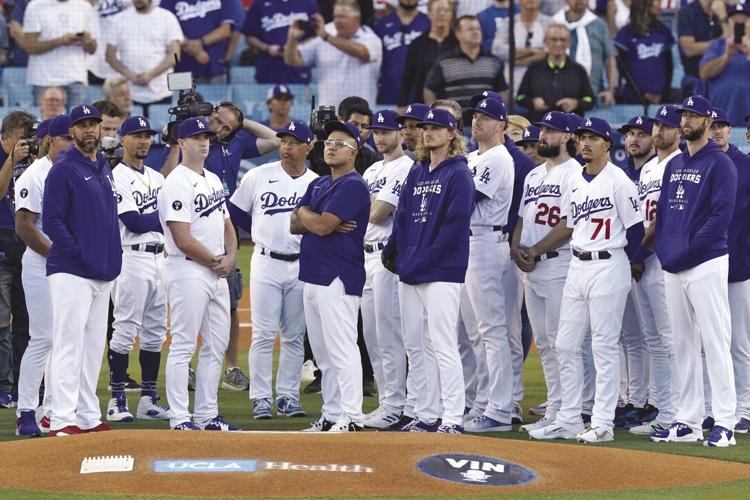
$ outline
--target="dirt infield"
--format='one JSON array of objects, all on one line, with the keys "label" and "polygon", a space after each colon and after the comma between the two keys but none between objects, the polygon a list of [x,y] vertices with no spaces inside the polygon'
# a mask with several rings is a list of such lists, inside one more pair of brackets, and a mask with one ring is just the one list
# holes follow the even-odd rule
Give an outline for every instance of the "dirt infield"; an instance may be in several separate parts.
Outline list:
[{"label": "dirt infield", "polygon": [[[139,495],[246,496],[346,496],[369,495],[471,495],[599,491],[686,486],[732,481],[750,477],[750,465],[689,457],[589,446],[571,446],[467,436],[406,433],[311,434],[274,432],[227,433],[134,430],[109,432],[62,438],[50,438],[0,443],[0,487],[44,491],[87,493],[121,493]],[[80,474],[82,458],[127,453],[135,458],[133,472]],[[491,481],[523,476],[523,467],[530,469],[523,484],[511,486],[493,486]],[[457,482],[432,477],[419,470],[438,468]],[[44,470],[29,465],[38,462],[39,457],[44,457]],[[443,454],[426,462],[424,458]]]}]

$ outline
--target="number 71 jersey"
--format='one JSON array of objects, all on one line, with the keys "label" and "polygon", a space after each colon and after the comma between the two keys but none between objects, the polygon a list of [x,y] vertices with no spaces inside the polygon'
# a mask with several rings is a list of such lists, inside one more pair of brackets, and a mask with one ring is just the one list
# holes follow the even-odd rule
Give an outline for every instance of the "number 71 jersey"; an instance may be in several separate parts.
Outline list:
[{"label": "number 71 jersey", "polygon": [[578,250],[591,252],[624,248],[627,242],[626,230],[635,224],[643,222],[637,189],[633,182],[622,169],[608,162],[602,171],[589,181],[584,176],[584,171],[574,178],[569,204],[565,209],[568,227],[573,228],[571,245]]}]

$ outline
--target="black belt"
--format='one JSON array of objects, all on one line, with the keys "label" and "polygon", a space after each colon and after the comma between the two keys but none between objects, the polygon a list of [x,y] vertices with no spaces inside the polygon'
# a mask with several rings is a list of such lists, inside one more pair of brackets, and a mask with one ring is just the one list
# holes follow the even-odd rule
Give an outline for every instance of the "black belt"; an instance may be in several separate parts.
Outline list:
[{"label": "black belt", "polygon": [[164,244],[136,244],[130,246],[131,250],[140,251],[157,254],[164,252]]},{"label": "black belt", "polygon": [[364,243],[364,251],[367,253],[372,253],[383,250],[385,248],[386,244],[387,243],[380,243],[370,244]]},{"label": "black belt", "polygon": [[559,252],[555,251],[551,251],[537,256],[534,259],[535,262],[539,262],[541,261],[550,259],[555,258],[559,256]]},{"label": "black belt", "polygon": [[283,261],[290,262],[296,262],[299,258],[299,254],[283,254],[270,251],[268,254],[271,258]]},{"label": "black belt", "polygon": [[572,252],[574,256],[583,261],[602,260],[610,259],[612,255],[608,251],[588,252],[580,252],[573,248]]},{"label": "black belt", "polygon": [[[492,232],[502,231],[504,227],[505,226],[501,226],[495,225],[496,226],[492,226]],[[473,232],[470,228],[470,236],[474,236]],[[507,232],[506,234],[508,234]]]}]

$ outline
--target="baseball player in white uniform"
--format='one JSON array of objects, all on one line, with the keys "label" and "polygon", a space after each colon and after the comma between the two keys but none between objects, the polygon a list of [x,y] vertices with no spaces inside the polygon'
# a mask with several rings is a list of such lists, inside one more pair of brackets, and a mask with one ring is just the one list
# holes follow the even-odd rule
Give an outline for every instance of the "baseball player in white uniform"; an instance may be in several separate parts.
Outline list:
[{"label": "baseball player in white uniform", "polygon": [[[473,108],[472,135],[480,148],[467,156],[468,166],[472,174],[476,191],[476,200],[470,223],[470,245],[468,266],[464,285],[462,289],[461,316],[472,315],[476,321],[476,329],[467,330],[468,336],[481,338],[481,354],[486,358],[489,375],[488,400],[482,415],[465,422],[465,431],[472,432],[511,431],[514,381],[509,339],[506,321],[503,274],[510,271],[510,251],[506,235],[501,231],[507,220],[513,192],[514,174],[513,160],[501,140],[505,129],[506,112],[504,103],[500,99],[487,98],[480,101]],[[487,268],[494,270],[488,274]]]},{"label": "baseball player in white uniform", "polygon": [[[172,341],[166,363],[166,379],[167,397],[170,408],[170,427],[175,430],[204,430],[231,431],[237,429],[219,416],[217,395],[229,333],[229,292],[226,276],[234,270],[237,245],[236,237],[225,202],[224,188],[219,178],[203,166],[209,150],[209,139],[213,135],[205,118],[189,118],[180,124],[177,134],[182,155],[182,161],[167,178],[158,196],[159,217],[165,233],[167,255],[166,274],[170,312]],[[188,367],[195,350],[199,332],[202,339],[196,375],[194,425],[188,408]]]},{"label": "baseball player in white uniform", "polygon": [[108,403],[107,420],[128,422],[134,419],[129,410],[125,392],[129,352],[133,349],[136,335],[140,338],[140,361],[142,377],[141,395],[135,416],[140,419],[163,420],[168,418],[167,409],[158,404],[156,388],[161,358],[161,349],[166,336],[167,303],[164,276],[164,255],[163,232],[158,213],[157,198],[165,179],[161,174],[143,163],[149,152],[154,131],[147,119],[141,116],[132,116],[123,121],[119,130],[123,151],[123,160],[113,171],[118,197],[118,212],[123,255],[122,272],[113,285],[112,295],[114,306],[113,334],[110,341],[109,358],[112,397]]},{"label": "baseball player in white uniform", "polygon": [[[303,309],[302,284],[298,277],[300,236],[290,234],[288,230],[291,213],[311,182],[317,175],[305,167],[305,159],[312,148],[313,134],[304,122],[292,121],[276,135],[281,139],[280,161],[266,164],[251,170],[243,178],[240,185],[230,199],[230,211],[236,224],[250,232],[255,246],[251,262],[250,281],[252,329],[252,339],[249,354],[250,396],[255,420],[272,418],[272,372],[274,343],[278,332],[282,332],[276,385],[276,401],[277,413],[289,417],[305,416],[305,412],[299,403],[299,390],[301,370],[304,359],[305,318]],[[234,216],[234,207],[251,216],[249,227],[242,224],[242,217]]]},{"label": "baseball player in white uniform", "polygon": [[514,261],[523,272],[526,305],[540,357],[547,388],[547,403],[544,416],[535,423],[523,425],[520,429],[528,431],[545,427],[554,422],[561,405],[560,369],[555,346],[558,333],[561,301],[571,258],[569,242],[572,231],[562,219],[563,210],[570,204],[571,185],[581,171],[581,165],[570,155],[575,153],[571,125],[565,113],[554,111],[546,114],[538,125],[540,129],[537,153],[547,160],[526,176],[519,212],[519,220],[514,231],[512,253]]},{"label": "baseball player in white uniform", "polygon": [[405,348],[401,332],[397,276],[386,269],[381,262],[381,251],[387,242],[392,230],[393,216],[405,180],[414,162],[403,150],[401,144],[401,126],[397,121],[398,114],[391,110],[382,110],[375,114],[371,125],[377,150],[384,156],[384,160],[374,163],[362,175],[368,185],[371,199],[371,210],[364,242],[366,279],[361,305],[363,332],[378,388],[379,406],[375,411],[367,415],[364,421],[366,427],[385,429],[399,422],[405,407],[407,370]]},{"label": "baseball player in white uniform", "polygon": [[[15,182],[16,232],[27,246],[22,258],[22,279],[27,308],[33,313],[29,315],[29,341],[21,362],[18,385],[19,397],[17,405],[17,436],[39,436],[44,431],[49,432],[49,361],[52,345],[52,310],[46,273],[46,258],[52,243],[42,230],[42,208],[45,180],[59,153],[70,147],[71,139],[69,135],[70,119],[69,115],[59,115],[48,124],[49,150],[47,155],[34,161]],[[37,424],[35,412],[39,402],[39,392],[43,376],[47,381],[42,408],[42,426]]]},{"label": "baseball player in white uniform", "polygon": [[[597,118],[586,118],[576,130],[586,168],[572,180],[570,203],[563,211],[568,227],[573,228],[571,246],[573,255],[563,293],[558,336],[555,344],[560,364],[561,406],[554,424],[530,431],[529,436],[535,439],[576,439],[581,442],[596,443],[614,440],[613,422],[619,386],[620,364],[618,343],[624,307],[631,284],[630,265],[624,250],[627,241],[627,229],[637,225],[640,230],[638,242],[643,235],[642,220],[636,187],[621,169],[609,162],[609,152],[612,146],[611,129],[605,121]],[[583,341],[590,329],[596,376],[596,391],[591,426],[584,430],[581,415],[583,387],[581,352]]]}]

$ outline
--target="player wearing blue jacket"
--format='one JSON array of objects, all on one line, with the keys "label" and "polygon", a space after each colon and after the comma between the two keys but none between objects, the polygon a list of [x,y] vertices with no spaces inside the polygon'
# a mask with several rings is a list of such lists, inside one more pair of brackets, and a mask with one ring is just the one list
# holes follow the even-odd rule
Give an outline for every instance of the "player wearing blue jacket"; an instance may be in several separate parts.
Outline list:
[{"label": "player wearing blue jacket", "polygon": [[728,298],[728,229],[734,209],[737,189],[737,169],[730,159],[709,136],[713,113],[713,105],[702,96],[694,95],[684,100],[681,107],[681,131],[688,144],[686,150],[671,160],[665,168],[655,222],[656,251],[665,272],[665,286],[668,314],[674,331],[677,393],[677,411],[673,425],[668,429],[652,433],[651,440],[659,442],[691,442],[703,440],[702,427],[704,404],[701,347],[705,353],[705,360],[713,395],[711,403],[715,425],[703,445],[725,447],[735,444],[734,435],[736,402],[733,369],[730,359],[731,322]]},{"label": "player wearing blue jacket", "polygon": [[[422,359],[410,359],[410,368],[414,373],[414,384],[421,389],[416,399],[414,411],[416,419],[405,426],[403,430],[463,433],[463,414],[465,402],[462,365],[458,350],[458,325],[460,290],[468,267],[470,218],[475,200],[475,187],[466,159],[463,138],[456,128],[456,119],[448,110],[434,109],[429,111],[419,126],[423,129],[421,141],[417,151],[418,162],[411,170],[404,185],[394,219],[393,232],[382,254],[384,264],[400,276],[399,291],[403,335],[408,351],[414,351],[418,344],[425,351]],[[442,425],[437,424],[441,416],[438,395],[442,397]]]},{"label": "player wearing blue jacket", "polygon": [[100,116],[98,110],[92,106],[82,105],[72,109],[70,135],[75,143],[51,169],[46,179],[42,213],[43,229],[53,243],[47,258],[47,271],[53,315],[52,349],[49,386],[51,402],[51,435],[64,436],[86,432],[110,430],[109,426],[101,421],[101,412],[96,390],[106,338],[106,330],[111,283],[120,274],[122,259],[117,207],[117,195],[111,170],[107,160],[96,151],[101,137]]}]

